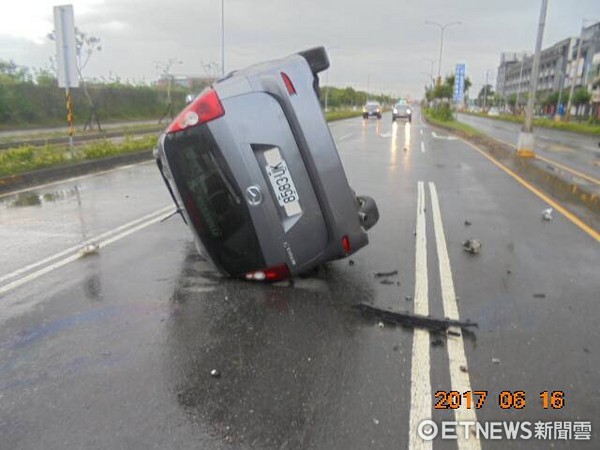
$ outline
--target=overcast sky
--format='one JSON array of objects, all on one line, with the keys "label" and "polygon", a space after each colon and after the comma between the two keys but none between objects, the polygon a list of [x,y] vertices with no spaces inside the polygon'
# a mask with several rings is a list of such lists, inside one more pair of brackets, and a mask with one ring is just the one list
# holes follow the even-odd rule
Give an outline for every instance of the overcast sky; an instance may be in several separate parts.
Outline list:
[{"label": "overcast sky", "polygon": [[[460,20],[461,25],[447,28],[445,33],[442,72],[448,75],[459,61],[467,64],[467,74],[473,81],[475,94],[483,83],[485,71],[490,70],[489,80],[493,85],[501,51],[534,51],[541,0],[225,0],[225,67],[227,71],[322,44],[329,49],[331,65],[328,75],[330,85],[347,86],[400,96],[421,97],[432,66],[425,58],[436,60],[436,74],[440,39],[440,28],[424,24],[426,20],[444,23]],[[75,25],[86,33],[102,38],[102,52],[94,56],[85,71],[87,77],[119,77],[124,80],[153,81],[159,75],[155,63],[175,58],[183,63],[173,66],[172,73],[186,75],[204,75],[207,64],[220,62],[221,0],[74,0]],[[17,0],[4,3],[0,17],[0,58],[31,67],[47,67],[49,58],[55,51],[54,44],[44,37],[53,29],[53,6],[64,3],[48,0]],[[600,20],[600,0],[549,0],[544,42],[545,47],[569,36],[578,35],[583,19]]]}]

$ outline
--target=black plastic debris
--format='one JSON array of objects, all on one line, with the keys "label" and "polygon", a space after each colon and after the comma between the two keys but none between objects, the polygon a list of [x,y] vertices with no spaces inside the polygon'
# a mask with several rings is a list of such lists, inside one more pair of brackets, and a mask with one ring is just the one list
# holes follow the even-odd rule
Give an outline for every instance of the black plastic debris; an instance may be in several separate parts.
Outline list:
[{"label": "black plastic debris", "polygon": [[354,260],[350,259],[348,262],[349,265],[352,266],[355,264]]},{"label": "black plastic debris", "polygon": [[536,293],[532,295],[534,296],[532,297],[537,298],[546,298],[546,294],[542,293]]},{"label": "black plastic debris", "polygon": [[387,279],[385,279],[380,281],[380,284],[387,285],[392,285],[396,284],[395,282]]},{"label": "black plastic debris", "polygon": [[472,224],[472,222],[468,220],[465,220],[464,225],[467,226],[471,226]]},{"label": "black plastic debris", "polygon": [[413,299],[414,298],[410,296],[406,296],[405,299],[407,301],[412,301]]},{"label": "black plastic debris", "polygon": [[457,337],[461,336],[461,333],[456,331],[450,330],[448,330],[447,333],[449,336],[453,336]]},{"label": "black plastic debris", "polygon": [[466,239],[462,244],[464,250],[472,254],[479,254],[481,250],[481,243],[479,240],[475,239]]},{"label": "black plastic debris", "polygon": [[468,371],[466,366],[462,365],[458,368],[462,371],[460,372],[464,372],[466,373]]},{"label": "black plastic debris", "polygon": [[454,326],[462,328],[477,327],[477,323],[469,321],[464,322],[448,319],[439,319],[408,313],[394,311],[381,309],[364,303],[360,303],[352,306],[366,316],[391,324],[428,329],[436,331],[446,330],[449,326]]},{"label": "black plastic debris", "polygon": [[376,272],[375,271],[374,276],[378,278],[385,277],[389,277],[394,276],[398,274],[398,270],[393,270],[395,271],[383,272]]},{"label": "black plastic debris", "polygon": [[431,340],[431,346],[434,347],[439,347],[443,346],[443,340],[438,337],[434,338],[436,339]]}]

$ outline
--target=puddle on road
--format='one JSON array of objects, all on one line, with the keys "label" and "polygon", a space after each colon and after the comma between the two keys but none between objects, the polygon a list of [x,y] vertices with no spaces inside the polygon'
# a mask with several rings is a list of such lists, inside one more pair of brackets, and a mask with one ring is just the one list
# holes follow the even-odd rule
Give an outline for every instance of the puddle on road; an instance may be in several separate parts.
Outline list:
[{"label": "puddle on road", "polygon": [[42,193],[34,192],[24,192],[20,193],[0,199],[0,203],[4,203],[9,208],[16,208],[36,206],[40,206],[46,203],[55,203],[59,201],[68,199],[75,196],[77,192],[75,186],[74,188]]}]

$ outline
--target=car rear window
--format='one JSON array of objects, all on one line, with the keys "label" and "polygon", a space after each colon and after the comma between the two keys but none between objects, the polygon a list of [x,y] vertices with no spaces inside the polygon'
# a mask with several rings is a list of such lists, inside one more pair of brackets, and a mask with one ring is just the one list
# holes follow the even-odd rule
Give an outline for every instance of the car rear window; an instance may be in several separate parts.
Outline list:
[{"label": "car rear window", "polygon": [[232,275],[241,275],[251,270],[264,267],[264,260],[247,206],[210,132],[206,126],[197,126],[180,132],[168,134],[165,139],[165,153],[172,170],[172,174],[189,217],[201,240],[209,252],[215,263]]}]

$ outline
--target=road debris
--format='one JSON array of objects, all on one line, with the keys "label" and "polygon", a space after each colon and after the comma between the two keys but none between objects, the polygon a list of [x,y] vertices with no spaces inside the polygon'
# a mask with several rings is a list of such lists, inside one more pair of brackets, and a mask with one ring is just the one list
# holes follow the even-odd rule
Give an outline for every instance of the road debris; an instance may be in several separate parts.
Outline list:
[{"label": "road debris", "polygon": [[443,346],[443,340],[438,337],[431,341],[431,346],[434,347],[439,347]]},{"label": "road debris", "polygon": [[385,326],[383,322],[380,321],[378,324],[379,329],[380,328],[384,328],[384,326]]},{"label": "road debris", "polygon": [[86,245],[80,250],[80,256],[83,257],[97,254],[99,250],[99,245],[95,243],[90,243]]},{"label": "road debris", "polygon": [[472,224],[472,222],[468,220],[465,220],[464,225],[467,226],[471,226]]},{"label": "road debris", "polygon": [[387,285],[392,285],[396,284],[395,282],[387,279],[385,279],[380,281],[380,284]]},{"label": "road debris", "polygon": [[447,333],[450,336],[460,337],[461,335],[461,333],[453,330],[448,330]]},{"label": "road debris", "polygon": [[384,277],[387,277],[394,276],[398,274],[398,270],[392,270],[394,271],[386,272],[376,272],[375,271],[374,276],[378,278]]},{"label": "road debris", "polygon": [[438,331],[446,330],[449,326],[454,326],[462,328],[473,327],[477,327],[477,323],[469,321],[464,322],[448,319],[439,319],[408,313],[381,309],[374,306],[363,303],[353,305],[353,308],[358,310],[365,315],[387,323],[398,325],[422,328]]},{"label": "road debris", "polygon": [[481,249],[481,243],[479,240],[470,238],[466,240],[462,243],[463,249],[468,252],[474,254],[479,254]]},{"label": "road debris", "polygon": [[350,259],[348,262],[349,265],[352,266],[355,264],[354,260]]},{"label": "road debris", "polygon": [[532,297],[537,298],[546,298],[546,294],[542,293],[536,293],[532,295],[534,296]]},{"label": "road debris", "polygon": [[542,211],[542,216],[545,221],[551,221],[552,219],[553,208],[549,208]]},{"label": "road debris", "polygon": [[221,374],[219,370],[214,369],[210,371],[210,376],[214,378],[220,378]]},{"label": "road debris", "polygon": [[500,362],[500,359],[496,358],[492,358],[492,363],[495,364],[500,364],[501,360]]},{"label": "road debris", "polygon": [[413,299],[413,297],[411,296],[406,296],[405,299],[407,301],[412,301]]},{"label": "road debris", "polygon": [[466,373],[468,371],[466,366],[462,365],[459,368],[461,372],[465,372]]}]

